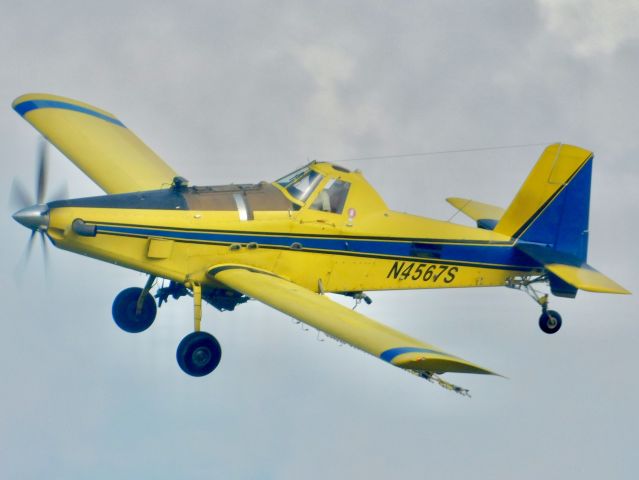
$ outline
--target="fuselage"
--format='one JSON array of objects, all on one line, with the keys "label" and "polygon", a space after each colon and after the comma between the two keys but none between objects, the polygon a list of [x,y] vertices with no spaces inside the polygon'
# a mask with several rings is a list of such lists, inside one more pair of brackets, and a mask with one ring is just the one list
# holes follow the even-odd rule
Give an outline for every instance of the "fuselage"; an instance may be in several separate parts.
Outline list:
[{"label": "fuselage", "polygon": [[[504,285],[511,277],[539,272],[539,266],[514,248],[512,239],[494,232],[392,211],[359,172],[350,172],[330,164],[316,163],[306,168],[315,176],[311,181],[293,178],[268,184],[191,187],[181,186],[163,190],[50,202],[48,234],[57,247],[182,283],[194,281],[213,288],[214,284],[207,276],[207,271],[220,264],[241,264],[272,272],[316,292],[353,292],[379,290],[490,286]],[[330,205],[329,193],[335,197],[335,185],[342,185],[337,207]],[[301,182],[312,192],[303,191],[290,185]]]}]

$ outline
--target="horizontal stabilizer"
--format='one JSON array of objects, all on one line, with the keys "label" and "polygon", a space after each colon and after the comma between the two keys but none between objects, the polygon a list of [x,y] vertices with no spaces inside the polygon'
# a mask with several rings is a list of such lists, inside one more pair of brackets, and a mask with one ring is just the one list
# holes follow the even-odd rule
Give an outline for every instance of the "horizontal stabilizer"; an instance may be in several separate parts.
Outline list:
[{"label": "horizontal stabilizer", "polygon": [[549,272],[573,287],[587,291],[602,293],[630,294],[630,292],[618,284],[575,256],[571,254],[560,252],[548,247],[520,242],[515,246],[520,250],[540,264]]},{"label": "horizontal stabilizer", "polygon": [[560,278],[565,282],[579,289],[592,292],[605,293],[630,294],[630,292],[614,281],[586,264],[582,267],[578,267],[562,264],[549,264],[544,267]]},{"label": "horizontal stabilizer", "polygon": [[451,197],[446,199],[447,202],[470,218],[476,221],[479,228],[491,230],[494,228],[505,211],[503,208],[468,199],[455,197]]}]

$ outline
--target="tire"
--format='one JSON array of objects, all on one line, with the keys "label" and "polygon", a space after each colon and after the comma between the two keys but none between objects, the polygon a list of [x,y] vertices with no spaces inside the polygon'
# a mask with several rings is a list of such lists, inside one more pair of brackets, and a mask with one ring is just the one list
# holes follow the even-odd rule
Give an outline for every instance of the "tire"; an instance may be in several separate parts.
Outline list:
[{"label": "tire", "polygon": [[189,334],[181,341],[177,349],[176,356],[178,364],[183,371],[189,375],[196,377],[201,377],[209,374],[219,365],[221,358],[221,346],[215,337],[208,333],[200,331]]},{"label": "tire", "polygon": [[552,310],[548,310],[543,312],[539,319],[539,326],[542,331],[548,334],[553,334],[557,332],[561,328],[562,324],[562,319],[559,313]]},{"label": "tire", "polygon": [[132,287],[124,290],[118,294],[114,300],[112,308],[112,315],[115,322],[122,330],[131,333],[139,333],[149,328],[155,320],[157,309],[153,296],[149,293],[144,297],[142,308],[140,314],[136,315],[137,300],[144,289],[136,287]]}]

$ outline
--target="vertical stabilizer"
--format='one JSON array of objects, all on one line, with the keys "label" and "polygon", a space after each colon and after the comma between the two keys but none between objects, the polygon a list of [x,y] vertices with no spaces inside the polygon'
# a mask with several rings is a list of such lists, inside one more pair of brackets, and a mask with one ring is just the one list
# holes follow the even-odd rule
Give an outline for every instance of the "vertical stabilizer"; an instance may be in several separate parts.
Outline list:
[{"label": "vertical stabilizer", "polygon": [[511,204],[495,227],[495,231],[513,237],[518,241],[546,246],[560,252],[572,255],[581,261],[586,263],[588,243],[588,227],[592,161],[593,157],[592,152],[575,146],[560,144],[555,144],[546,148]]}]

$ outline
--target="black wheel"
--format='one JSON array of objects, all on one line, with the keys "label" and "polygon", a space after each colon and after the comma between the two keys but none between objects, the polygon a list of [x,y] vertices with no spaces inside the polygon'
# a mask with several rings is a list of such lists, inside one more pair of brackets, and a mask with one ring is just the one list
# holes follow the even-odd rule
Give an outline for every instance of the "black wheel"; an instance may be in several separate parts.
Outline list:
[{"label": "black wheel", "polygon": [[144,298],[141,311],[139,315],[136,314],[138,299],[143,289],[136,287],[132,287],[124,290],[117,295],[113,302],[112,311],[113,318],[116,324],[123,330],[130,333],[139,333],[149,328],[153,322],[156,316],[157,308],[153,297],[149,292]]},{"label": "black wheel", "polygon": [[543,312],[539,319],[539,325],[542,331],[548,334],[553,334],[557,332],[561,327],[562,323],[562,319],[559,313],[552,310],[548,310]]},{"label": "black wheel", "polygon": [[200,331],[189,334],[181,341],[177,349],[176,357],[178,364],[183,371],[189,375],[197,377],[205,376],[213,371],[219,364],[221,357],[221,348],[219,343],[215,337],[208,333]]}]

